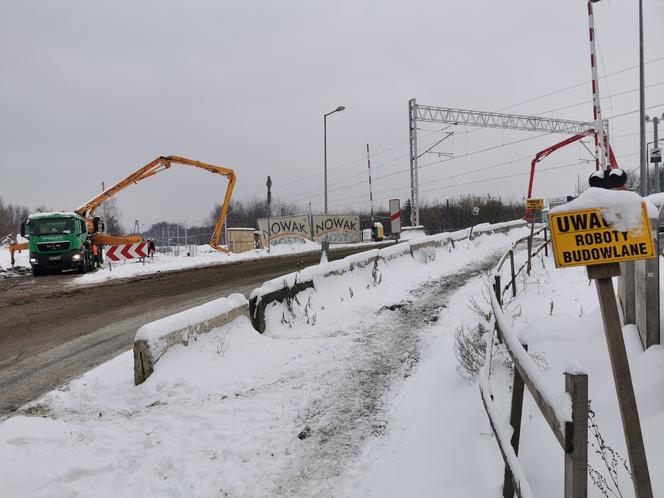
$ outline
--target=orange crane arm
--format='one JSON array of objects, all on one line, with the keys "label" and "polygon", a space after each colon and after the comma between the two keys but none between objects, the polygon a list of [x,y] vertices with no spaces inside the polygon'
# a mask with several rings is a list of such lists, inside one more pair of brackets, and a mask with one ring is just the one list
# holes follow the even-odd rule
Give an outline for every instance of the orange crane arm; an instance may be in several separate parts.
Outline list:
[{"label": "orange crane arm", "polygon": [[[160,172],[170,168],[171,164],[178,164],[200,168],[227,177],[229,181],[219,217],[216,222],[210,244],[215,249],[226,252],[220,245],[221,232],[229,207],[232,194],[236,181],[236,176],[233,170],[177,156],[161,156],[152,161],[81,206],[74,211],[88,220],[94,219],[94,213],[101,204],[130,185],[135,184]],[[108,236],[99,234],[100,239]]]}]

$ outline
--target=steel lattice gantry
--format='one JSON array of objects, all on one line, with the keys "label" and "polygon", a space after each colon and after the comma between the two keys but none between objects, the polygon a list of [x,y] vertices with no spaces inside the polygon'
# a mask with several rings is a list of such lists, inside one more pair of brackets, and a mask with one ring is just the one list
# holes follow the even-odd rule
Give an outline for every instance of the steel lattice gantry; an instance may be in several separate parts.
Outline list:
[{"label": "steel lattice gantry", "polygon": [[[476,127],[506,129],[547,133],[576,134],[583,133],[593,129],[595,125],[593,122],[587,122],[534,116],[499,113],[420,105],[416,104],[416,99],[410,99],[409,104],[409,123],[411,202],[411,226],[419,226],[418,172],[417,161],[418,157],[417,140],[417,122],[424,122],[471,126]],[[604,124],[605,133],[608,137],[608,123],[605,119]]]}]

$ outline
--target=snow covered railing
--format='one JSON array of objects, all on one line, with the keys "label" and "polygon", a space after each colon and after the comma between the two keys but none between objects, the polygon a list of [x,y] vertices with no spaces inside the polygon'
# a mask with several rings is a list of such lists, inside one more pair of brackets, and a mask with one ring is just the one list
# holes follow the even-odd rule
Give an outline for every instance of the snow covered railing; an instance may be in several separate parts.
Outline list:
[{"label": "snow covered railing", "polygon": [[[439,248],[451,243],[454,247],[454,242],[466,239],[470,236],[471,228],[452,232],[448,232],[410,240],[381,249],[375,249],[352,255],[337,261],[323,263],[267,281],[260,287],[252,291],[249,300],[250,318],[255,329],[261,333],[265,332],[265,311],[267,306],[274,302],[282,302],[287,299],[292,299],[300,292],[308,288],[313,288],[315,279],[341,275],[348,272],[371,265],[377,266],[380,261],[387,261],[408,255],[414,257],[417,252],[431,248]],[[494,224],[487,223],[475,226],[473,232],[474,236],[487,233],[505,233],[513,229],[526,226],[526,222],[522,220],[516,220]]]},{"label": "snow covered railing", "polygon": [[213,329],[231,322],[240,316],[248,316],[249,312],[247,299],[241,294],[233,294],[224,298],[220,298],[144,325],[138,330],[134,340],[134,381],[135,385],[141,384],[153,373],[155,365],[162,355],[171,347],[178,344],[187,345],[191,336],[209,332]]},{"label": "snow covered railing", "polygon": [[[588,465],[587,451],[588,417],[588,376],[576,368],[565,370],[565,392],[557,393],[549,386],[544,377],[527,352],[527,344],[513,331],[502,309],[502,297],[507,288],[503,289],[500,283],[500,274],[505,261],[510,257],[512,278],[510,283],[515,296],[515,276],[525,268],[525,264],[514,274],[514,251],[518,244],[528,241],[528,258],[532,257],[532,239],[528,237],[516,242],[503,256],[494,270],[494,293],[490,293],[491,303],[496,329],[514,364],[514,375],[510,413],[510,427],[505,427],[498,418],[489,384],[493,338],[487,340],[487,360],[480,374],[479,382],[482,399],[506,465],[502,496],[512,498],[515,491],[519,497],[532,496],[517,458],[519,445],[524,386],[528,388],[540,411],[565,453],[565,471],[564,498],[586,497]],[[540,251],[549,242],[545,241],[535,252]],[[510,431],[512,440],[508,441]]]}]

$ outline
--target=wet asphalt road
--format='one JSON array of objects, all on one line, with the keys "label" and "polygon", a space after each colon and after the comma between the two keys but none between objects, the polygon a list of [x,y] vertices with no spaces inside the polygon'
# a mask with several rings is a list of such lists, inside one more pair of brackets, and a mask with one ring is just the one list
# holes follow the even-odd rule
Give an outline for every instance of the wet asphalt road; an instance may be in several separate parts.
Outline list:
[{"label": "wet asphalt road", "polygon": [[[321,257],[317,251],[306,253],[152,274],[128,279],[120,279],[90,286],[69,285],[73,275],[49,276],[35,279],[30,276],[0,279],[0,416],[6,416],[40,395],[59,386],[118,354],[131,348],[136,331],[143,324],[216,298],[239,292],[246,295],[265,281],[318,262]],[[339,259],[377,246],[365,246],[332,250],[331,259]]]}]

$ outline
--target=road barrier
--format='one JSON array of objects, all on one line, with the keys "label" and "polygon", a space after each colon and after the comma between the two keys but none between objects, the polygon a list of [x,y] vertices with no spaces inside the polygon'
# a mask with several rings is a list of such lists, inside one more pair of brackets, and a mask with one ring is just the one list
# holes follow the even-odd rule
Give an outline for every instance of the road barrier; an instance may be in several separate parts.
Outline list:
[{"label": "road barrier", "polygon": [[[419,251],[432,248],[439,248],[468,238],[470,234],[470,229],[465,229],[454,232],[448,232],[406,241],[380,250],[371,250],[349,256],[341,260],[311,267],[266,282],[259,288],[253,290],[249,297],[250,318],[255,329],[261,333],[265,332],[265,308],[272,303],[294,298],[298,293],[308,288],[315,288],[315,279],[341,275],[348,272],[371,265],[377,266],[380,261],[388,261],[408,254],[414,258]],[[505,233],[513,229],[527,226],[525,221],[520,220],[496,224],[484,224],[476,226],[474,231],[476,235],[483,233]]]},{"label": "road barrier", "polygon": [[213,329],[228,324],[240,316],[249,316],[248,302],[242,294],[233,294],[228,297],[217,299],[196,307],[163,318],[147,324],[139,328],[134,340],[134,381],[135,385],[141,384],[153,373],[155,364],[170,347],[179,344],[187,345],[191,336],[209,332]]},{"label": "road barrier", "polygon": [[[315,288],[316,279],[336,276],[372,265],[376,268],[380,261],[387,261],[408,255],[414,257],[420,251],[432,248],[439,248],[469,238],[469,228],[459,231],[439,234],[408,241],[381,249],[374,249],[348,256],[343,259],[309,267],[266,282],[259,288],[252,290],[249,301],[240,294],[233,294],[147,324],[138,329],[134,342],[134,381],[136,385],[141,384],[153,373],[155,365],[168,349],[177,344],[187,345],[192,334],[206,333],[217,327],[230,323],[239,316],[249,316],[254,328],[262,334],[265,330],[265,310],[269,304],[295,298],[297,294],[309,288]],[[513,229],[524,227],[527,223],[522,220],[491,225],[487,224],[475,227],[474,233],[505,233]]]},{"label": "road barrier", "polygon": [[123,259],[138,259],[147,257],[148,249],[148,242],[142,242],[138,243],[119,245],[115,245],[108,247],[106,254],[106,258],[111,261],[117,262]]},{"label": "road barrier", "polygon": [[[511,288],[512,295],[516,297],[516,276],[522,271],[529,268],[530,258],[548,247],[546,227],[541,227],[535,234],[544,233],[544,243],[532,252],[533,240],[530,235],[517,241],[500,259],[492,274],[494,291],[491,295],[491,304],[494,317],[495,329],[514,363],[514,373],[510,414],[511,433],[504,429],[502,420],[497,416],[490,384],[491,352],[493,348],[493,335],[487,337],[486,360],[479,376],[480,393],[490,422],[505,463],[503,497],[512,498],[516,492],[518,497],[528,498],[533,495],[518,459],[524,387],[528,388],[543,416],[565,453],[564,472],[564,498],[579,498],[587,496],[588,457],[587,452],[588,424],[588,377],[585,373],[569,370],[565,372],[565,393],[569,396],[566,400],[563,393],[557,395],[546,382],[543,376],[527,352],[527,344],[512,331],[502,310],[503,298],[506,291]],[[525,242],[529,247],[527,263],[514,272],[514,250]],[[510,262],[510,282],[506,287],[501,287],[501,271],[509,256]]]}]

